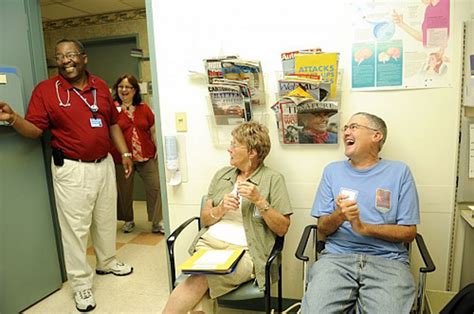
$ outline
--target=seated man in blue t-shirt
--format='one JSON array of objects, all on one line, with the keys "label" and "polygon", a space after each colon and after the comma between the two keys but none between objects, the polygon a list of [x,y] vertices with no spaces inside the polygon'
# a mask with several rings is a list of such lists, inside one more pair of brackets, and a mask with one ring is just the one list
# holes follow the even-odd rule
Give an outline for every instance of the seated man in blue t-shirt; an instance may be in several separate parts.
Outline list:
[{"label": "seated man in blue t-shirt", "polygon": [[387,128],[385,122],[378,117],[367,113],[357,113],[351,117],[349,122],[343,129],[343,139],[348,160],[331,163],[325,168],[312,209],[312,216],[318,217],[318,231],[327,237],[325,249],[310,271],[308,287],[303,299],[302,306],[303,313],[346,313],[358,308],[360,313],[409,313],[415,297],[414,281],[409,268],[408,253],[404,243],[412,241],[416,235],[416,226],[419,222],[419,203],[414,180],[407,165],[401,162],[380,159],[379,153],[387,137]]}]

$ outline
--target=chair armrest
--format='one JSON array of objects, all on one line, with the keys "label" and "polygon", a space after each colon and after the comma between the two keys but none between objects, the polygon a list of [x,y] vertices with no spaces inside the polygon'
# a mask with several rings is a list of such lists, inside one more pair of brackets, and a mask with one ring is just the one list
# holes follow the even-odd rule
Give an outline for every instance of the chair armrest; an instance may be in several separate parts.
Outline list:
[{"label": "chair armrest", "polygon": [[[264,295],[266,312],[270,314],[271,302],[271,266],[278,256],[280,256],[283,249],[284,243],[284,237],[277,236],[274,245],[268,258],[265,267],[265,297]],[[279,266],[279,285],[278,289],[279,297],[279,308],[281,308],[281,299],[280,301],[281,293],[281,275],[282,277],[281,268],[281,263]]]},{"label": "chair armrest", "polygon": [[200,217],[192,217],[190,218],[184,222],[169,235],[167,239],[167,244],[170,245],[174,244],[175,241],[182,231],[191,223],[195,220],[197,220],[198,224],[198,228],[200,229]]},{"label": "chair armrest", "polygon": [[309,257],[305,255],[304,255],[312,230],[317,231],[317,225],[307,225],[304,230],[298,246],[295,255],[298,259],[306,262],[309,261]]},{"label": "chair armrest", "polygon": [[166,242],[168,250],[168,256],[169,260],[170,270],[171,282],[170,280],[171,290],[172,288],[173,290],[176,279],[176,271],[174,251],[174,246],[175,242],[182,231],[195,220],[197,220],[198,228],[199,231],[201,226],[200,221],[200,217],[193,217],[191,218],[190,218],[184,222],[177,228],[167,237]]},{"label": "chair armrest", "polygon": [[265,268],[265,273],[269,273],[271,265],[276,258],[280,255],[283,249],[284,241],[284,237],[281,237],[277,236],[275,240],[275,243],[269,256],[266,263]]},{"label": "chair armrest", "polygon": [[284,241],[284,237],[277,236],[275,240],[275,242],[271,252],[267,260],[265,267],[265,283],[266,289],[268,288],[269,289],[271,285],[270,282],[271,265],[272,265],[274,260],[279,256],[280,256],[283,249]]},{"label": "chair armrest", "polygon": [[420,254],[424,262],[425,266],[426,267],[420,267],[419,271],[423,273],[427,273],[435,271],[436,268],[434,263],[429,253],[423,238],[422,235],[417,233],[415,238],[416,240],[417,246],[420,252]]}]

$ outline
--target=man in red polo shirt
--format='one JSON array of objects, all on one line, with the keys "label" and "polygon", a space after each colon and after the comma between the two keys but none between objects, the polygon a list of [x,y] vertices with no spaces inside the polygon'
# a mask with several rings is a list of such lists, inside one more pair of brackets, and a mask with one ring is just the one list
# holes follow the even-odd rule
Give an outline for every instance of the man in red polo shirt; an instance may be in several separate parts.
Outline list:
[{"label": "man in red polo shirt", "polygon": [[34,89],[25,118],[20,117],[5,103],[0,101],[0,121],[5,121],[23,136],[36,139],[42,136],[44,130],[49,129],[52,135],[51,144],[53,151],[52,177],[62,237],[67,274],[73,291],[77,309],[84,312],[93,310],[96,305],[92,292],[93,271],[87,261],[86,250],[89,230],[92,237],[97,261],[96,274],[102,275],[111,273],[118,276],[124,276],[133,272],[132,267],[115,259],[116,221],[116,200],[117,196],[114,163],[109,153],[112,142],[121,154],[126,176],[130,176],[132,169],[132,162],[120,128],[117,123],[118,114],[114,106],[108,87],[104,81],[86,71],[87,57],[83,45],[75,40],[63,39],[57,43],[55,51],[59,75],[38,84]]}]

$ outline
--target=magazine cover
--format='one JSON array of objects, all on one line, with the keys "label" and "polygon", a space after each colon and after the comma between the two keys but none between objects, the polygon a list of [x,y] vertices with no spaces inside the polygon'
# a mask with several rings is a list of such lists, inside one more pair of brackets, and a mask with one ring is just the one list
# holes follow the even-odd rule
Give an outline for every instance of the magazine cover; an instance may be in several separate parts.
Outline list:
[{"label": "magazine cover", "polygon": [[222,60],[231,59],[236,59],[239,57],[235,55],[231,55],[233,56],[224,56],[206,59],[202,60],[204,61],[205,72],[207,75],[209,84],[210,83],[212,83],[214,78],[223,78],[222,67]]},{"label": "magazine cover", "polygon": [[333,100],[336,99],[336,95],[338,66],[339,53],[320,53],[318,54],[299,54],[295,55],[295,72],[305,74],[313,74],[320,75],[322,80],[330,82],[331,84],[330,92],[328,98]]},{"label": "magazine cover", "polygon": [[250,89],[252,105],[265,105],[265,95],[263,75],[261,66],[260,62],[254,61],[247,61],[236,59],[234,60],[226,60],[222,61],[222,71],[224,79],[235,80],[248,81],[248,85]]},{"label": "magazine cover", "polygon": [[282,66],[283,70],[283,74],[286,75],[294,74],[295,72],[295,58],[294,58],[296,54],[309,54],[320,53],[322,49],[318,48],[313,48],[311,49],[306,49],[288,52],[281,53]]},{"label": "magazine cover", "polygon": [[243,95],[239,86],[211,84],[208,87],[211,103],[215,117],[216,124],[221,125],[230,125],[243,123],[247,118],[248,114],[251,118],[251,113],[247,113],[245,106]]},{"label": "magazine cover", "polygon": [[245,109],[246,117],[246,121],[250,121],[252,118],[252,111],[251,94],[250,89],[248,85],[248,80],[239,80],[217,79],[217,78],[212,80],[214,84],[226,85],[237,86],[239,87],[243,97]]},{"label": "magazine cover", "polygon": [[[292,96],[292,91],[298,91],[298,88],[301,89],[309,94],[309,96],[305,96],[304,97],[308,98],[312,98],[321,101],[326,99],[328,95],[330,88],[330,83],[319,80],[311,79],[295,76],[286,76],[285,78],[278,81],[278,94],[280,97],[287,96],[287,95]],[[302,98],[304,96],[299,94]]]},{"label": "magazine cover", "polygon": [[297,112],[296,106],[295,102],[288,98],[282,98],[271,108],[274,110],[277,117],[277,124],[280,141],[285,144],[299,144],[299,132]]},{"label": "magazine cover", "polygon": [[314,99],[297,97],[290,97],[286,96],[279,99],[276,104],[272,107],[276,115],[277,125],[279,132],[280,141],[285,144],[338,144],[338,130],[339,126],[338,103],[333,101],[318,101]]}]

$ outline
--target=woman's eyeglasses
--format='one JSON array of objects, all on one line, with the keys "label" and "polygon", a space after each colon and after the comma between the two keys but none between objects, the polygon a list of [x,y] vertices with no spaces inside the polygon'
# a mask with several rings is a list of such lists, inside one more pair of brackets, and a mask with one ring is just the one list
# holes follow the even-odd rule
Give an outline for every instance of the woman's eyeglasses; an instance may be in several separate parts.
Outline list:
[{"label": "woman's eyeglasses", "polygon": [[246,146],[239,144],[238,144],[233,141],[231,141],[229,147],[229,148],[233,149],[236,148],[243,147],[245,148]]},{"label": "woman's eyeglasses", "polygon": [[134,89],[134,87],[132,86],[122,86],[120,85],[116,87],[119,89]]}]

